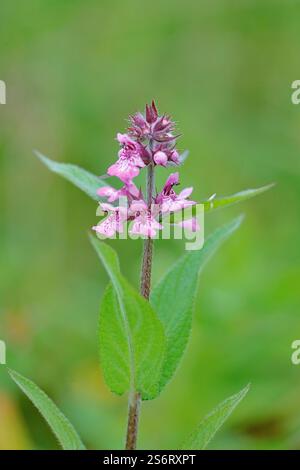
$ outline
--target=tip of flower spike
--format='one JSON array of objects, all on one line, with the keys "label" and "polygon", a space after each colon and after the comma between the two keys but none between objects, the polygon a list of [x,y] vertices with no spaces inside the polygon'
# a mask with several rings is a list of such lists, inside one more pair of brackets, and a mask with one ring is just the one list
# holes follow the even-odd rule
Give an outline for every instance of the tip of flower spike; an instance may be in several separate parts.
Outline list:
[{"label": "tip of flower spike", "polygon": [[157,107],[155,103],[155,101],[156,100],[152,99],[152,103],[151,104],[152,108],[157,115],[158,115],[158,111]]},{"label": "tip of flower spike", "polygon": [[146,105],[145,109],[146,121],[150,124],[154,123],[157,119],[158,117],[158,113],[157,108],[154,101],[153,99],[151,105],[146,104]]}]

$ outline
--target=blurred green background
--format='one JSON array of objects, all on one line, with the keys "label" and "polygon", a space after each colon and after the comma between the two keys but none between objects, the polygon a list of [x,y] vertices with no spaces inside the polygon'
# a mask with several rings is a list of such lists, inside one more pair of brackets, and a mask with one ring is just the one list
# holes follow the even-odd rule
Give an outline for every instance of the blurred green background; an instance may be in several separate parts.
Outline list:
[{"label": "blurred green background", "polygon": [[[76,163],[101,176],[115,158],[117,150],[116,132],[125,130],[127,114],[142,108],[147,101],[156,98],[161,112],[171,113],[183,135],[178,148],[190,150],[190,156],[181,171],[182,186],[194,185],[194,197],[199,200],[216,193],[222,195],[276,181],[276,187],[267,193],[244,204],[206,216],[206,233],[243,211],[247,215],[242,228],[221,248],[202,275],[196,305],[193,335],[177,376],[156,401],[145,403],[142,410],[139,448],[176,448],[202,417],[218,403],[251,382],[251,391],[209,447],[221,449],[300,449],[300,366],[291,365],[291,342],[300,338],[299,263],[300,197],[300,107],[291,104],[291,83],[300,77],[300,50],[299,46],[300,2],[291,0],[208,0],[204,1],[72,0],[2,0],[0,10],[0,78],[7,83],[7,104],[0,107],[0,224],[0,338],[6,342],[8,365],[38,383],[56,402],[75,425],[87,446],[94,449],[123,448],[127,406],[126,399],[113,396],[103,382],[97,355],[97,321],[100,299],[108,280],[87,239],[87,231],[97,220],[95,203],[67,182],[50,173],[33,155],[34,147],[55,160]],[[57,448],[55,440],[35,409],[8,379],[4,366],[0,366],[0,449]],[[125,275],[137,286],[140,264],[141,241],[114,241]],[[156,245],[154,283],[184,251],[184,241],[158,241]],[[157,181],[163,182],[167,171],[161,169]]]}]

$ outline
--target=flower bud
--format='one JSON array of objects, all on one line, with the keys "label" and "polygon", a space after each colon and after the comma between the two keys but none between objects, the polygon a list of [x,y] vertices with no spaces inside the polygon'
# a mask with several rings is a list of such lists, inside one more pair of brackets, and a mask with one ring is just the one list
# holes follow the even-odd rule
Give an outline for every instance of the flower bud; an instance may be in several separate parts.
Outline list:
[{"label": "flower bud", "polygon": [[168,159],[167,155],[163,152],[161,151],[159,151],[155,153],[153,158],[155,163],[158,165],[165,166],[168,160]]}]

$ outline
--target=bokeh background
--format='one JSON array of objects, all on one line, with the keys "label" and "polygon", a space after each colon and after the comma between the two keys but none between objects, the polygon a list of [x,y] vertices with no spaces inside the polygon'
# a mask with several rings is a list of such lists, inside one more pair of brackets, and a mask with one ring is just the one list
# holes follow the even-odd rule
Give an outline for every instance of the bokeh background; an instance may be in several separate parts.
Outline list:
[{"label": "bokeh background", "polygon": [[[143,405],[139,444],[140,448],[176,448],[202,417],[218,403],[250,382],[252,389],[209,448],[228,449],[279,449],[300,448],[300,367],[291,364],[291,342],[300,338],[299,265],[300,197],[300,107],[291,104],[291,83],[300,77],[300,51],[299,47],[300,1],[276,0],[155,0],[148,2],[133,0],[2,0],[0,10],[0,78],[7,83],[7,104],[0,107],[0,225],[0,338],[6,342],[8,365],[38,383],[55,401],[75,425],[87,446],[94,449],[123,448],[127,406],[126,399],[113,396],[104,383],[98,361],[96,332],[100,300],[108,279],[87,240],[87,231],[96,221],[96,204],[72,185],[49,172],[33,155],[34,147],[55,160],[76,163],[101,176],[115,158],[117,150],[116,132],[125,130],[127,115],[143,107],[146,102],[155,97],[161,111],[169,112],[176,120],[182,136],[178,147],[190,150],[190,155],[181,172],[182,185],[194,185],[195,198],[199,200],[214,194],[223,195],[275,181],[278,185],[269,192],[246,203],[206,216],[206,233],[243,211],[246,215],[243,227],[219,250],[202,275],[196,305],[192,338],[177,375],[158,399]],[[0,366],[0,449],[56,449],[57,444],[47,426],[32,405],[9,380],[4,366]],[[137,286],[140,264],[141,241],[115,241],[124,274]],[[185,243],[179,241],[161,241],[156,244],[154,283],[183,252]],[[163,183],[167,170],[160,170],[157,181]]]}]

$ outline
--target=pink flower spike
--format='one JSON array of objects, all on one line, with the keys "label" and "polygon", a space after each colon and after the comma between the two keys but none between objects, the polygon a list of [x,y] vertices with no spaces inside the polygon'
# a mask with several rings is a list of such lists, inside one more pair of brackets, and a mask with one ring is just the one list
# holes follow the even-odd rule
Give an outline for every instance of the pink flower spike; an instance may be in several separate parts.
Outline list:
[{"label": "pink flower spike", "polygon": [[166,166],[168,159],[167,155],[163,152],[161,151],[159,151],[155,153],[153,158],[154,160],[154,161],[157,165]]},{"label": "pink flower spike", "polygon": [[200,226],[196,217],[193,217],[193,218],[182,221],[177,224],[178,225],[191,231],[191,232],[195,232],[200,231]]},{"label": "pink flower spike", "polygon": [[145,212],[135,218],[132,227],[130,231],[131,234],[140,235],[149,238],[154,238],[156,235],[157,230],[159,230],[163,228],[161,224],[160,224],[151,216],[147,213]]}]

